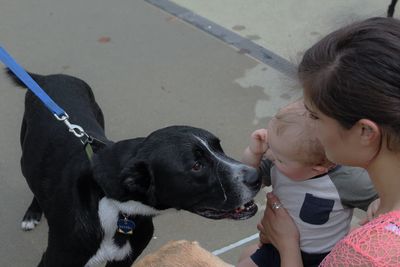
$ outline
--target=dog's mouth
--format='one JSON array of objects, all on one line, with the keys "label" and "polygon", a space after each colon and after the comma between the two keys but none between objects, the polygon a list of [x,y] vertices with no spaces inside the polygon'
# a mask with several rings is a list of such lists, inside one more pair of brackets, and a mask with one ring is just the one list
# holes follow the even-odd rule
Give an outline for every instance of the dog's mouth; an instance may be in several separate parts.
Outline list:
[{"label": "dog's mouth", "polygon": [[248,202],[242,206],[235,209],[229,211],[212,209],[210,208],[198,209],[194,211],[195,213],[199,215],[207,218],[216,220],[223,219],[244,220],[249,218],[255,215],[258,209],[257,205],[255,204],[253,200],[249,201],[251,202]]}]

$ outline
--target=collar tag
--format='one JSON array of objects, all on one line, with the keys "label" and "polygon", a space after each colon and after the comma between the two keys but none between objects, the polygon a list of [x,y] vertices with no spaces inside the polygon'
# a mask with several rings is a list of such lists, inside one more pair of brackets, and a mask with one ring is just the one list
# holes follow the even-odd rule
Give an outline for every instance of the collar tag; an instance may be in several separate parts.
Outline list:
[{"label": "collar tag", "polygon": [[133,231],[136,227],[134,221],[129,219],[128,216],[123,215],[123,218],[119,218],[117,224],[117,231],[120,233],[124,234],[129,235],[133,234]]}]

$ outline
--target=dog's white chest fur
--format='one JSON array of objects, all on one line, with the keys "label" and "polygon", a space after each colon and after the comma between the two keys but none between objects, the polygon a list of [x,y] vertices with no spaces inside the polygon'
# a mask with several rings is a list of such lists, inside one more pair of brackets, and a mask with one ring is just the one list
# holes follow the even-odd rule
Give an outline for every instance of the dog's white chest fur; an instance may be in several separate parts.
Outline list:
[{"label": "dog's white chest fur", "polygon": [[131,250],[131,247],[128,241],[122,248],[118,246],[114,243],[113,236],[116,234],[118,217],[120,212],[132,215],[157,215],[159,211],[151,207],[145,205],[139,202],[133,201],[121,202],[103,197],[99,203],[98,213],[101,225],[104,232],[104,236],[99,249],[94,256],[90,258],[84,267],[91,267],[109,261],[115,261],[122,260],[130,254]]}]

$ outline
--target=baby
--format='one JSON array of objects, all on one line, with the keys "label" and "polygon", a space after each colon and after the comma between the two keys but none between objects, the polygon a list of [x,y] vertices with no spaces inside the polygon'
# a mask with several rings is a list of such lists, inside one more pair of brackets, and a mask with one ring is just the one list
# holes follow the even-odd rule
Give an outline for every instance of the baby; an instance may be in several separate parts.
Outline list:
[{"label": "baby", "polygon": [[[323,147],[317,139],[306,110],[302,101],[297,101],[280,110],[268,125],[268,129],[259,129],[252,133],[250,144],[245,150],[243,156],[243,162],[259,168],[266,186],[272,185],[273,192],[280,200],[294,220],[300,232],[300,243],[304,266],[317,266],[339,240],[343,238],[349,231],[354,207],[366,210],[368,206],[377,196],[367,173],[364,169],[359,168],[335,165],[326,158]],[[278,251],[266,240],[261,240],[264,244],[250,248],[240,259],[237,267],[270,266],[280,266],[280,257]]]}]

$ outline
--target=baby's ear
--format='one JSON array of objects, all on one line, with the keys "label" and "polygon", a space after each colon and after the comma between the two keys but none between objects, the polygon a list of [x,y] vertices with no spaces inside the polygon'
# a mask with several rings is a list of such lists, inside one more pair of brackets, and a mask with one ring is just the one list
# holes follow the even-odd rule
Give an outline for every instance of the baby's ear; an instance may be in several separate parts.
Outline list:
[{"label": "baby's ear", "polygon": [[326,173],[329,171],[329,168],[325,166],[320,165],[316,165],[312,167],[312,170],[317,173],[317,175],[321,174]]}]

